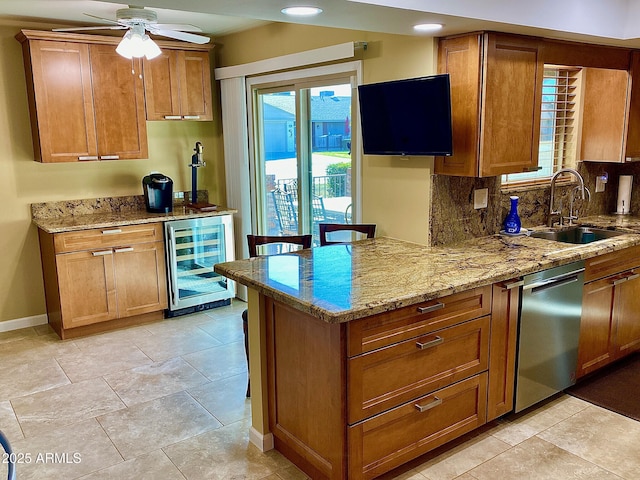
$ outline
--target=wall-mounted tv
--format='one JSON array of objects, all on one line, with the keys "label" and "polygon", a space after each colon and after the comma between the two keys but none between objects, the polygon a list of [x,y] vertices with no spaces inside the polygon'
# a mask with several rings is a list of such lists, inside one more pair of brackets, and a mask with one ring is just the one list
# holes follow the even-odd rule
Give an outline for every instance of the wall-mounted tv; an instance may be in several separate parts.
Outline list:
[{"label": "wall-mounted tv", "polygon": [[453,154],[453,148],[450,91],[450,82],[448,73],[409,79],[360,85],[358,89],[362,131],[363,147],[364,154],[389,155],[427,155],[448,156]]}]

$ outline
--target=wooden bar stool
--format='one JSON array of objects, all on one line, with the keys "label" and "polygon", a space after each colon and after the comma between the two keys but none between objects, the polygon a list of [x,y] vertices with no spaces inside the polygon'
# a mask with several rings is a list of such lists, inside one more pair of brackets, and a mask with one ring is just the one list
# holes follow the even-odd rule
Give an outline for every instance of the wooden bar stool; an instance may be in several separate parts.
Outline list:
[{"label": "wooden bar stool", "polygon": [[349,224],[327,223],[319,223],[319,238],[321,246],[331,244],[350,243],[350,241],[345,241],[327,240],[327,234],[333,232],[356,232],[367,236],[365,238],[374,238],[376,228],[376,224]]},{"label": "wooden bar stool", "polygon": [[[291,246],[299,246],[304,249],[311,248],[312,240],[312,235],[308,234],[302,235],[270,236],[247,234],[248,249],[250,257],[258,257],[258,246],[273,244],[280,244],[281,248],[278,253],[284,253],[292,251]],[[247,366],[249,370],[248,326],[248,310],[244,310],[242,314],[244,338],[245,350],[247,361]],[[248,381],[246,397],[250,397],[250,381]],[[286,252],[281,249],[287,247]]]}]

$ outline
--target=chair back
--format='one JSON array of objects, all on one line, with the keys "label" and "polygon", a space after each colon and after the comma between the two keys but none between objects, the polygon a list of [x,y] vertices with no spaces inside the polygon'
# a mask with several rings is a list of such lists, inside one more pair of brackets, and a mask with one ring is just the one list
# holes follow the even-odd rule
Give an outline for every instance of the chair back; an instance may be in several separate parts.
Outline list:
[{"label": "chair back", "polygon": [[325,245],[341,243],[350,243],[350,240],[327,240],[328,233],[337,232],[356,232],[367,236],[365,238],[374,238],[376,228],[376,224],[348,224],[326,223],[319,223],[319,238],[321,246]]},{"label": "chair back", "polygon": [[294,195],[295,194],[278,189],[274,189],[271,193],[277,219],[280,233],[284,235],[296,234],[298,231],[298,221]]},{"label": "chair back", "polygon": [[258,257],[257,247],[261,245],[274,244],[280,244],[299,245],[304,249],[311,248],[312,240],[312,235],[308,234],[302,235],[269,236],[268,236],[247,234],[248,249],[250,257]]},{"label": "chair back", "polygon": [[6,464],[8,469],[8,480],[16,480],[15,461],[12,449],[9,442],[7,438],[1,430],[0,433],[0,444],[4,450],[4,451],[7,454],[1,458],[7,458]]}]

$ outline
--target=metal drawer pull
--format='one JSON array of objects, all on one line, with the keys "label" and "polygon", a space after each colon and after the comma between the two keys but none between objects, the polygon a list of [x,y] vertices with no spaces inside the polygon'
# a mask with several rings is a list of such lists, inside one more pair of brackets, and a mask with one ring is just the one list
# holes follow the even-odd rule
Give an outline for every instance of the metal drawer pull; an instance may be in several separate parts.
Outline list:
[{"label": "metal drawer pull", "polygon": [[508,290],[519,287],[524,285],[524,280],[518,280],[520,281],[516,281],[509,283],[503,284],[502,287],[503,289]]},{"label": "metal drawer pull", "polygon": [[100,160],[117,160],[119,159],[119,155],[102,155],[104,156],[100,156]]},{"label": "metal drawer pull", "polygon": [[182,117],[179,115],[166,115],[165,114],[164,119],[169,120],[180,120]]},{"label": "metal drawer pull", "polygon": [[95,256],[100,256],[109,255],[113,253],[113,251],[111,250],[107,250],[103,251],[96,251],[92,252],[92,255]]},{"label": "metal drawer pull", "polygon": [[197,120],[201,117],[198,115],[186,115],[182,117],[186,120]]},{"label": "metal drawer pull", "polygon": [[631,274],[629,274],[624,277],[616,279],[612,282],[614,286],[615,286],[633,279],[638,278],[640,274],[636,274],[632,272],[629,273]]},{"label": "metal drawer pull", "polygon": [[110,230],[102,230],[102,234],[106,235],[111,234],[115,234],[122,233],[122,230],[120,229],[112,229]]},{"label": "metal drawer pull", "polygon": [[434,400],[431,402],[425,405],[415,404],[415,408],[420,412],[424,412],[442,404],[442,399],[434,396]]},{"label": "metal drawer pull", "polygon": [[418,307],[417,310],[418,312],[423,314],[433,312],[441,309],[445,307],[445,303],[437,303],[437,304],[425,307]]},{"label": "metal drawer pull", "polygon": [[98,160],[98,156],[79,156],[78,159],[80,161],[85,161]]},{"label": "metal drawer pull", "polygon": [[444,340],[442,337],[436,336],[435,339],[426,342],[416,341],[416,347],[422,350],[425,349],[438,345],[444,342]]},{"label": "metal drawer pull", "polygon": [[115,249],[115,253],[119,253],[130,252],[134,251],[134,248],[132,247],[127,247],[123,248]]}]

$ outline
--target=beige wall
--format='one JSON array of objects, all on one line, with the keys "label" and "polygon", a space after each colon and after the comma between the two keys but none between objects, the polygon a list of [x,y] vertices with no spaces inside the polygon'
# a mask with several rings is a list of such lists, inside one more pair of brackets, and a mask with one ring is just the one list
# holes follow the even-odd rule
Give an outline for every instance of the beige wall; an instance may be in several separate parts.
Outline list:
[{"label": "beige wall", "polygon": [[[431,37],[389,35],[367,32],[284,24],[270,24],[245,32],[241,32],[216,39],[217,47],[214,52],[217,66],[230,66],[351,41],[366,41],[369,47],[362,54],[364,83],[414,77],[435,73],[435,40]],[[430,176],[433,164],[432,157],[403,158],[384,156],[364,156],[363,161],[363,221],[377,223],[377,235],[385,235],[426,244],[429,234]]]},{"label": "beige wall", "polygon": [[218,122],[148,122],[149,159],[119,161],[54,164],[42,164],[34,161],[27,101],[25,77],[20,43],[13,37],[22,28],[46,30],[50,25],[27,23],[18,24],[0,20],[0,139],[0,252],[0,322],[22,319],[46,313],[37,233],[37,229],[31,224],[30,203],[124,195],[142,195],[141,180],[151,169],[170,175],[177,190],[191,190],[190,162],[196,140],[202,142],[207,166],[199,171],[199,188],[209,190],[211,201],[224,204],[225,195],[221,134]]}]

